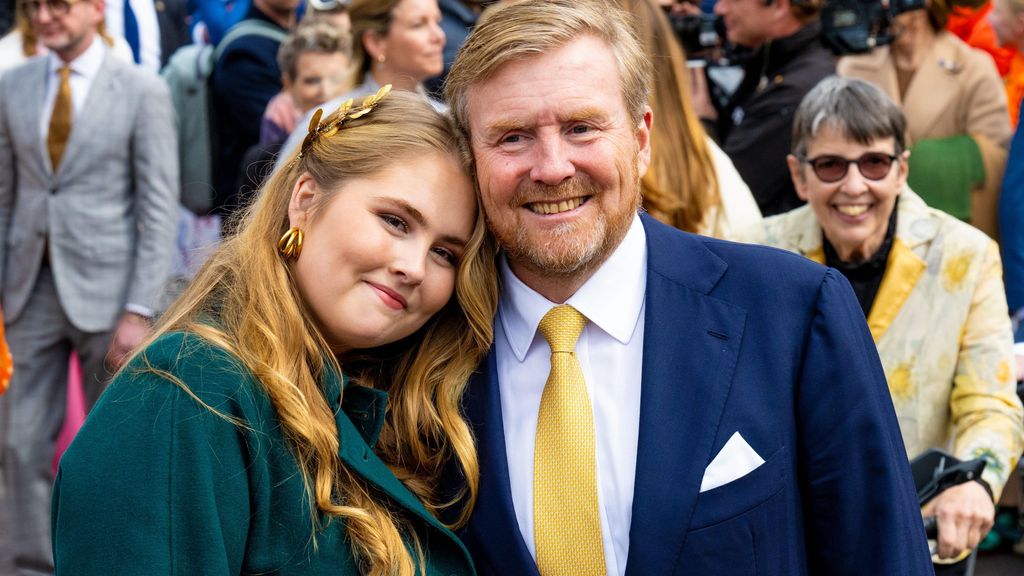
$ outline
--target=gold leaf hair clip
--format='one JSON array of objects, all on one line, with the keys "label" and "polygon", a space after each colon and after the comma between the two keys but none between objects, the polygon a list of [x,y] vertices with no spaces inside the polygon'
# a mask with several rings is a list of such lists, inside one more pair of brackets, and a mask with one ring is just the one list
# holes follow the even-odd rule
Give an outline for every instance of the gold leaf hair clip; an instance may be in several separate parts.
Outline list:
[{"label": "gold leaf hair clip", "polygon": [[320,137],[331,137],[341,129],[344,122],[362,117],[372,111],[375,106],[392,90],[392,84],[383,85],[375,94],[365,97],[359,106],[353,107],[353,99],[349,99],[342,103],[335,112],[336,116],[333,121],[321,125],[320,121],[323,115],[323,108],[318,108],[311,119],[306,136],[303,141],[298,158],[302,158],[307,153],[310,146]]}]

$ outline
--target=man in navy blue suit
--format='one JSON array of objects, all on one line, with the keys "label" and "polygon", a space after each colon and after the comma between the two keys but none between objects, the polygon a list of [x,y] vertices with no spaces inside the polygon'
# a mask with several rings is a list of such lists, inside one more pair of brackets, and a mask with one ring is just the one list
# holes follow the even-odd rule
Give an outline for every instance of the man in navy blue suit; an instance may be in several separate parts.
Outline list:
[{"label": "man in navy blue suit", "polygon": [[773,249],[723,242],[682,233],[639,214],[641,177],[650,162],[649,64],[622,12],[594,0],[527,0],[500,5],[482,18],[455,61],[445,89],[456,120],[472,148],[483,208],[499,244],[502,291],[491,356],[469,388],[465,408],[478,442],[480,473],[477,504],[463,535],[482,574],[737,575],[865,574],[894,575],[933,573],[904,448],[874,345],[848,283],[837,272]]},{"label": "man in navy blue suit", "polygon": [[282,40],[295,23],[295,13],[302,0],[253,0],[243,21],[253,28],[263,29],[262,33],[251,32],[238,38],[225,47],[214,68],[211,82],[214,142],[213,184],[215,193],[214,211],[227,219],[235,215],[247,201],[239,195],[239,176],[247,167],[242,165],[245,152],[258,143],[261,120],[268,102],[282,89],[281,72],[277,62],[277,54]]}]

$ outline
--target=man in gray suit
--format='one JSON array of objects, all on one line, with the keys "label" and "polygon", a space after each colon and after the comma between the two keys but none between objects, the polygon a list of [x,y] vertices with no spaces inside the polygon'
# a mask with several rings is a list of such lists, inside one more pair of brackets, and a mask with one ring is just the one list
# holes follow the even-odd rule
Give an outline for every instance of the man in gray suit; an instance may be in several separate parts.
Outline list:
[{"label": "man in gray suit", "polygon": [[[0,398],[0,462],[3,477],[0,510],[0,549],[10,553],[16,575],[53,573],[48,522],[52,455],[64,413],[68,355],[73,348],[81,357],[87,408],[95,402],[111,374],[147,333],[159,293],[168,276],[175,238],[178,170],[174,114],[167,89],[156,75],[119,61],[108,52],[96,33],[104,11],[104,0],[19,0],[19,6],[50,53],[9,71],[0,80],[0,301],[15,368],[8,392]],[[0,557],[0,575],[10,569]]]}]

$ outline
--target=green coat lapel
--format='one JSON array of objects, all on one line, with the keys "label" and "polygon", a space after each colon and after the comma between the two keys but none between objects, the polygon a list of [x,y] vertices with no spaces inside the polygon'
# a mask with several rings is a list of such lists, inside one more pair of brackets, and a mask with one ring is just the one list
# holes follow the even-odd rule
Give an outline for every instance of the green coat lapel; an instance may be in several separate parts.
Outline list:
[{"label": "green coat lapel", "polygon": [[348,383],[348,378],[344,379],[344,396],[339,409],[337,403],[339,387],[336,374],[331,373],[325,388],[331,403],[335,407],[340,446],[339,455],[344,464],[352,471],[380,490],[407,511],[444,535],[455,543],[469,566],[473,567],[472,559],[464,545],[449,529],[427,510],[419,500],[391,471],[372,449],[383,425],[388,395],[382,391]]}]

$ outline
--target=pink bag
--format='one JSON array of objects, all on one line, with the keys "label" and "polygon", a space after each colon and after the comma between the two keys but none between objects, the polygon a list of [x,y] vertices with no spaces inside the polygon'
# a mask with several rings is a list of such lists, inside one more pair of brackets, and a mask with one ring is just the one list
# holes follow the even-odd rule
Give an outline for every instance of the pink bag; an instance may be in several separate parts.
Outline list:
[{"label": "pink bag", "polygon": [[52,470],[55,475],[61,457],[84,422],[86,415],[84,393],[82,385],[82,369],[76,352],[73,351],[69,359],[68,370],[66,408],[64,422],[58,437],[52,464]]}]

